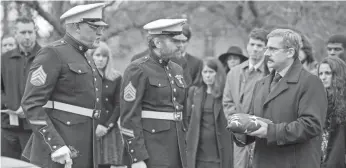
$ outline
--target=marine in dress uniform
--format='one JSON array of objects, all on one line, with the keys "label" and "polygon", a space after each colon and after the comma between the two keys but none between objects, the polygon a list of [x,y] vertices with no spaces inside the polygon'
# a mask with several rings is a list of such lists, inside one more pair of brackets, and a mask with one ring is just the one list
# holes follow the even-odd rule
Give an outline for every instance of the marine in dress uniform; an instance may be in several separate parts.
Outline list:
[{"label": "marine in dress uniform", "polygon": [[[95,140],[94,131],[94,120],[99,118],[101,107],[102,79],[98,71],[92,58],[86,56],[85,53],[89,48],[94,48],[95,40],[103,33],[100,29],[107,25],[102,20],[102,12],[103,2],[98,4],[80,5],[69,10],[62,15],[60,19],[65,20],[65,24],[74,25],[77,29],[68,28],[65,36],[61,39],[46,46],[39,51],[30,69],[28,78],[24,94],[22,101],[22,105],[27,119],[33,130],[33,134],[28,143],[23,153],[31,162],[41,167],[49,168],[64,167],[64,166],[78,168],[87,168],[96,167],[97,163],[93,162],[93,149]],[[89,41],[81,40],[83,35],[88,37]],[[80,32],[88,32],[87,36]],[[96,37],[92,41],[90,37]]]},{"label": "marine in dress uniform", "polygon": [[[184,19],[161,19],[144,25],[144,29],[149,30],[149,44],[150,52],[149,56],[143,57],[130,63],[124,73],[121,95],[120,106],[120,111],[121,131],[125,140],[125,146],[128,153],[132,168],[153,168],[157,167],[174,168],[186,168],[186,155],[185,138],[186,130],[184,126],[183,119],[185,120],[184,107],[186,95],[186,83],[183,76],[183,68],[170,60],[179,50],[179,43],[177,42],[187,38],[181,34],[182,30],[182,26],[186,20]],[[171,42],[161,41],[160,46],[153,41],[163,36]],[[163,44],[167,47],[165,51],[162,47]],[[166,50],[172,51],[169,55]],[[161,53],[167,52],[165,55]],[[169,50],[168,45],[171,47]]]}]

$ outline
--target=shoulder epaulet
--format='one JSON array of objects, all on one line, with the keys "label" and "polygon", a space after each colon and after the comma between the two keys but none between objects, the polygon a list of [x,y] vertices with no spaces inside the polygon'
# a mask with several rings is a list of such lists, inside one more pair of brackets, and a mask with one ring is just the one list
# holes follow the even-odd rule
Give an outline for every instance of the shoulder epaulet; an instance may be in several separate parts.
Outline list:
[{"label": "shoulder epaulet", "polygon": [[138,65],[143,63],[149,60],[149,56],[145,56],[143,57],[142,57],[133,61],[132,63],[133,63]]},{"label": "shoulder epaulet", "polygon": [[51,46],[55,47],[58,46],[68,44],[62,39],[57,41],[56,41],[51,44]]}]

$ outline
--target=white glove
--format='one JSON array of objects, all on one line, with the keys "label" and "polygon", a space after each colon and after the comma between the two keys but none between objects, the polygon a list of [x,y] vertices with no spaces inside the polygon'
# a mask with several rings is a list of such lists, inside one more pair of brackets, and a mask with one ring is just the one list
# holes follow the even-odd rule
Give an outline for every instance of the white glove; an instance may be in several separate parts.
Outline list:
[{"label": "white glove", "polygon": [[130,166],[133,168],[147,168],[147,167],[144,161],[139,161],[141,162],[134,163]]},{"label": "white glove", "polygon": [[97,124],[96,132],[95,133],[97,137],[101,137],[107,134],[108,128],[107,128],[104,126],[99,124],[98,126]]},{"label": "white glove", "polygon": [[25,118],[25,115],[22,107],[21,106],[16,110],[16,114],[21,118]]},{"label": "white glove", "polygon": [[68,168],[72,166],[72,160],[70,156],[71,152],[69,148],[66,146],[64,146],[60,148],[51,154],[51,157],[52,161],[62,164],[65,164],[65,168]]}]

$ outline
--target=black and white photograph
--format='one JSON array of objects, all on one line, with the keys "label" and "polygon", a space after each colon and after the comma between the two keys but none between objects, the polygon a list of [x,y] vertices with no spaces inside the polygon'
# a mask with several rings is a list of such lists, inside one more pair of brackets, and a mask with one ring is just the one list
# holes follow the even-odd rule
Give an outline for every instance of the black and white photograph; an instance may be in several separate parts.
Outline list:
[{"label": "black and white photograph", "polygon": [[245,0],[231,1],[165,0],[161,1],[139,0],[2,0],[0,4],[1,66],[1,152],[0,167],[5,168],[346,168],[346,1],[271,1]]}]

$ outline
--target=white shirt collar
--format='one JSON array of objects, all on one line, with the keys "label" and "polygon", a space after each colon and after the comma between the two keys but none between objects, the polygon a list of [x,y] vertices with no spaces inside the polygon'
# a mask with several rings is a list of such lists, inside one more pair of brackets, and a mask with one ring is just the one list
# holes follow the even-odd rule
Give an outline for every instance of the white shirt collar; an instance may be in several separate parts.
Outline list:
[{"label": "white shirt collar", "polygon": [[262,60],[255,65],[252,64],[250,60],[249,61],[249,69],[252,69],[253,68],[257,70],[261,67],[264,61],[264,57]]},{"label": "white shirt collar", "polygon": [[290,67],[292,66],[293,62],[292,63],[283,69],[279,72],[276,73],[279,73],[281,77],[284,77],[287,73]]}]

